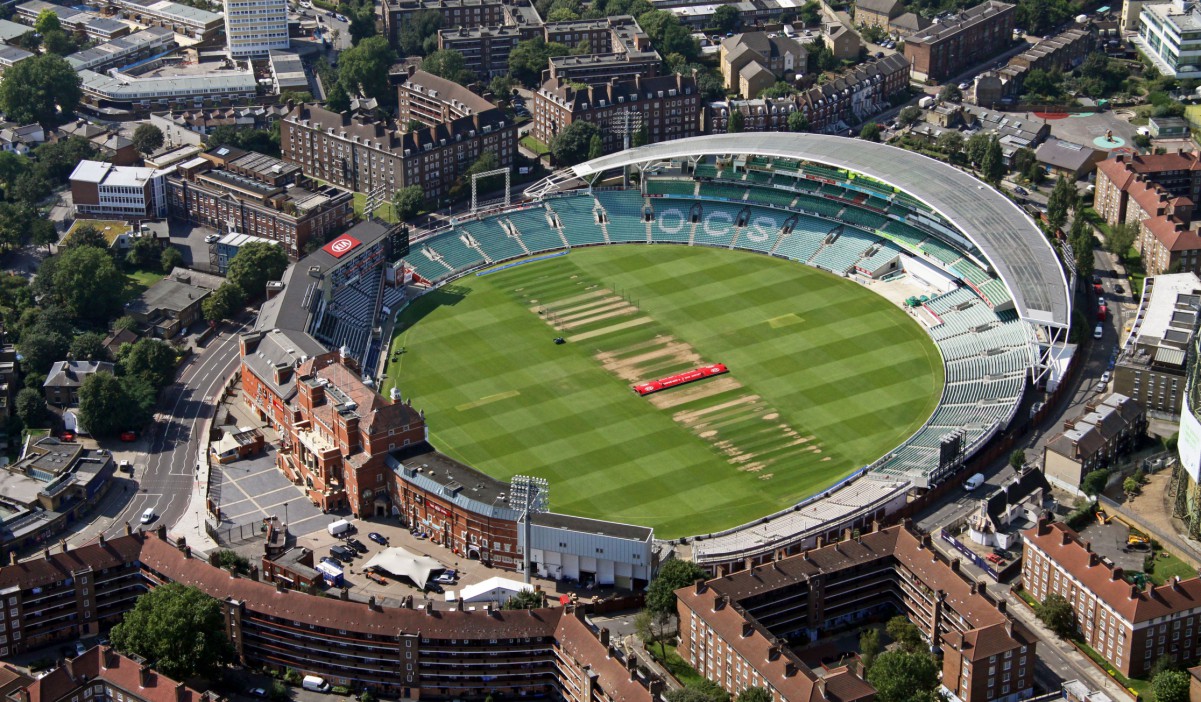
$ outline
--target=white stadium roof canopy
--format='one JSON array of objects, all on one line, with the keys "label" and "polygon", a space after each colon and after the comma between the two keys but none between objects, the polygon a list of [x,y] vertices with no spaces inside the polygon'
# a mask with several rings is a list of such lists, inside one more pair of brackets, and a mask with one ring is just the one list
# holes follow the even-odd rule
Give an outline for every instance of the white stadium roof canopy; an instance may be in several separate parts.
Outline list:
[{"label": "white stadium roof canopy", "polygon": [[1019,315],[1026,322],[1062,328],[1070,327],[1071,305],[1069,288],[1064,272],[1050,243],[1030,217],[1011,200],[966,172],[928,157],[891,146],[837,136],[800,133],[745,133],[701,136],[638,147],[585,162],[559,172],[527,190],[526,194],[538,197],[557,190],[573,187],[575,179],[587,180],[604,172],[633,165],[711,155],[738,155],[800,159],[857,172],[893,186],[933,208],[978,247],[1010,290]]}]

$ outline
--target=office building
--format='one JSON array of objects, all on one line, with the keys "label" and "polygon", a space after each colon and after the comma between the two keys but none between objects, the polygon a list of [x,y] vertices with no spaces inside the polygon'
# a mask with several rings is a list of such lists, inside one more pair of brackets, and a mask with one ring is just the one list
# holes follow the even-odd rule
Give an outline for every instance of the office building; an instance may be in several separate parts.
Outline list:
[{"label": "office building", "polygon": [[167,209],[164,173],[153,169],[129,166],[125,167],[117,166],[104,162],[84,160],[79,163],[70,176],[72,199],[77,216],[88,216],[112,219],[140,219],[165,217]]},{"label": "office building", "polygon": [[271,51],[289,48],[288,17],[288,0],[224,0],[227,49],[232,59],[265,58]]},{"label": "office building", "polygon": [[1181,663],[1194,660],[1201,645],[1201,579],[1194,577],[1183,581],[1177,576],[1165,585],[1144,587],[1128,580],[1123,570],[1097,554],[1077,533],[1062,523],[1052,523],[1045,520],[1023,534],[1025,541],[1022,568],[1022,586],[1031,597],[1040,602],[1053,593],[1063,596],[1073,607],[1079,632],[1085,642],[1125,676],[1145,676],[1160,659]]},{"label": "office building", "polygon": [[1120,351],[1114,370],[1114,391],[1125,395],[1142,404],[1150,415],[1175,419],[1182,411],[1188,354],[1197,328],[1198,310],[1201,306],[1201,280],[1193,273],[1159,275],[1146,278],[1135,321]]},{"label": "office building", "polygon": [[943,81],[975,65],[990,60],[1013,43],[1014,15],[1015,5],[994,0],[986,0],[980,4],[959,12],[950,19],[931,26],[907,38],[905,42],[905,56],[913,64],[913,77],[919,80]]},{"label": "office building", "polygon": [[1132,41],[1161,73],[1181,80],[1201,77],[1201,10],[1193,0],[1173,0],[1163,3],[1143,3],[1138,14],[1138,34]]}]

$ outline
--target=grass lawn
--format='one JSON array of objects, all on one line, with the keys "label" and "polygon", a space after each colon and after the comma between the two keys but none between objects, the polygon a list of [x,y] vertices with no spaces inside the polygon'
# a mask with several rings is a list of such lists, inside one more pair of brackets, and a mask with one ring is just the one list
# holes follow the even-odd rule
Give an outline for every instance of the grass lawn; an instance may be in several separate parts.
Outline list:
[{"label": "grass lawn", "polygon": [[1118,671],[1099,653],[1082,640],[1074,638],[1073,643],[1091,659],[1103,669],[1121,685],[1139,695],[1140,699],[1147,700],[1152,699],[1150,681],[1146,679],[1128,678]]},{"label": "grass lawn", "polygon": [[658,643],[647,644],[647,651],[674,676],[681,684],[686,686],[702,682],[705,678],[680,657],[675,646],[665,645],[666,659],[660,655],[660,648]]},{"label": "grass lawn", "polygon": [[[380,219],[389,223],[396,223],[398,219],[391,201],[384,201],[375,211],[375,215]],[[366,203],[366,194],[355,192],[353,195],[353,205],[355,216],[362,216]]]},{"label": "grass lawn", "polygon": [[[418,299],[399,318],[393,348],[407,349],[387,366],[383,394],[395,386],[426,413],[435,447],[500,479],[526,473],[549,479],[552,509],[576,515],[653,526],[661,538],[709,532],[739,524],[786,507],[826,487],[884,454],[922,425],[934,409],[943,387],[942,360],[927,334],[900,309],[860,286],[808,267],[760,255],[696,247],[613,246],[586,249],[481,277],[469,276]],[[731,373],[640,398],[630,385],[717,362],[728,364]]]},{"label": "grass lawn", "polygon": [[547,145],[531,135],[527,135],[521,138],[520,143],[523,146],[532,151],[539,156],[549,153],[549,148]]},{"label": "grass lawn", "polygon": [[165,277],[161,270],[155,270],[138,270],[126,273],[126,286],[124,292],[124,301],[134,300],[150,287]]},{"label": "grass lawn", "polygon": [[1173,554],[1165,550],[1161,550],[1156,553],[1153,570],[1148,576],[1155,585],[1162,585],[1169,581],[1175,576],[1179,576],[1183,579],[1188,579],[1196,576],[1198,571]]}]

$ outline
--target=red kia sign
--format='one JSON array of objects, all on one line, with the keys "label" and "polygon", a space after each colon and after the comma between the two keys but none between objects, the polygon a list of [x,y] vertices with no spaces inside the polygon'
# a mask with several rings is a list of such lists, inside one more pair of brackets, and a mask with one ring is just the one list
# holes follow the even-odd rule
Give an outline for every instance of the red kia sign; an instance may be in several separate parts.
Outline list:
[{"label": "red kia sign", "polygon": [[361,244],[361,242],[347,234],[344,234],[324,246],[323,249],[328,253],[336,258],[340,258],[348,253]]}]

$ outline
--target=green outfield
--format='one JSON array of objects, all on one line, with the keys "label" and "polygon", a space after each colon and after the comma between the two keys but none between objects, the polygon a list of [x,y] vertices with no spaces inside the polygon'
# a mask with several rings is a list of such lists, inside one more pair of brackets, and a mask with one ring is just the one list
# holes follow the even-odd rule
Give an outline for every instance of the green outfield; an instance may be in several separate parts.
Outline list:
[{"label": "green outfield", "polygon": [[[882,455],[922,425],[932,412],[943,389],[942,359],[927,334],[901,310],[863,287],[809,267],[756,254],[684,246],[611,246],[580,250],[484,276],[469,276],[420,298],[401,314],[392,346],[405,352],[389,358],[383,392],[396,385],[426,416],[434,447],[499,479],[527,473],[549,479],[552,510],[581,516],[653,526],[663,538],[712,532],[771,513],[820,490]],[[730,373],[641,398],[630,384],[717,362],[728,364]]]}]

